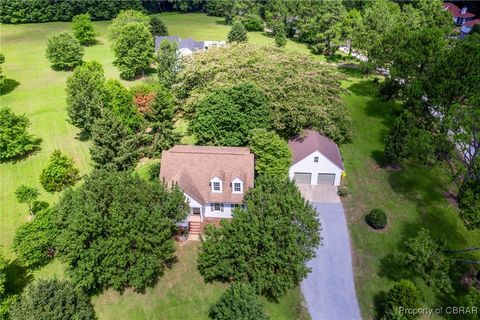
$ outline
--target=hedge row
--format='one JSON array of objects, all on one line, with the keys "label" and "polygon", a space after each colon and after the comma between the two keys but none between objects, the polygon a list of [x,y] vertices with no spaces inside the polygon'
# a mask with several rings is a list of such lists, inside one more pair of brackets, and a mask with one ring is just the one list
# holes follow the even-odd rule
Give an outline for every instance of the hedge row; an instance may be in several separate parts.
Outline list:
[{"label": "hedge row", "polygon": [[93,20],[106,20],[115,17],[120,11],[128,9],[142,9],[141,1],[137,0],[105,1],[107,0],[0,0],[0,22],[5,23],[31,23],[55,21],[70,21],[76,15],[83,13],[89,13]]}]

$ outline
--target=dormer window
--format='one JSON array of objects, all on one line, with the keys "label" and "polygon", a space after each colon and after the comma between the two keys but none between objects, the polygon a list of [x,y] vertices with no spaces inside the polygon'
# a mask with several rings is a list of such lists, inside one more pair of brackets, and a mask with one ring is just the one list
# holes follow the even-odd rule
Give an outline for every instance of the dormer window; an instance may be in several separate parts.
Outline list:
[{"label": "dormer window", "polygon": [[216,177],[211,180],[211,184],[212,192],[215,193],[222,193],[222,181],[218,178]]},{"label": "dormer window", "polygon": [[237,178],[232,181],[232,193],[243,193],[243,182],[239,179]]}]

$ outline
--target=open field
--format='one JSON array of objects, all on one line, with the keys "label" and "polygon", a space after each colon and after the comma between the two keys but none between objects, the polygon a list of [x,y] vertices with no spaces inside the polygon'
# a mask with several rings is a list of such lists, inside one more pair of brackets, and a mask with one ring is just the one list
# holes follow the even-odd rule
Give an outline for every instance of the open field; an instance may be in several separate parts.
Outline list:
[{"label": "open field", "polygon": [[[467,231],[458,217],[458,212],[450,205],[445,196],[452,185],[445,168],[439,167],[432,168],[411,163],[403,166],[401,170],[395,171],[382,168],[384,141],[388,128],[392,123],[393,102],[385,102],[376,97],[376,86],[371,79],[358,76],[344,82],[344,86],[351,92],[345,96],[354,124],[354,134],[353,143],[341,146],[342,156],[346,167],[348,187],[352,195],[343,203],[346,210],[354,253],[357,294],[364,319],[373,319],[375,302],[381,292],[388,290],[404,270],[395,264],[392,258],[394,252],[398,251],[404,240],[416,235],[421,227],[429,229],[433,237],[444,240],[453,248],[463,248],[469,246],[478,246],[480,242],[480,231]],[[385,209],[389,220],[386,230],[382,232],[372,231],[364,221],[364,216],[372,209],[377,207]],[[459,305],[459,296],[435,297],[431,288],[417,281],[424,299],[424,303],[430,306],[437,306],[442,304]]]}]

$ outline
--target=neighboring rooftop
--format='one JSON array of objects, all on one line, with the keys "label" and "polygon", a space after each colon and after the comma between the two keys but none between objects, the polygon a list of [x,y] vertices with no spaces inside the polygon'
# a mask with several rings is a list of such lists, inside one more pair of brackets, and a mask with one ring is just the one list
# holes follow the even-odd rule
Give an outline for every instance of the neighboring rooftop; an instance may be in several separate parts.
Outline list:
[{"label": "neighboring rooftop", "polygon": [[471,18],[475,16],[473,13],[471,13],[467,12],[467,8],[465,7],[461,9],[460,9],[454,4],[449,2],[445,2],[443,5],[444,9],[448,10],[452,15],[453,17],[464,18]]},{"label": "neighboring rooftop", "polygon": [[[235,178],[239,178],[243,183],[243,188],[244,192],[253,187],[254,183],[254,156],[248,148],[240,147],[189,146],[178,145],[162,153],[160,179],[164,180],[168,185],[175,183],[187,194],[194,199],[202,204],[208,202],[243,203],[243,194],[233,193],[231,183]],[[210,181],[216,177],[223,181],[223,193],[213,193],[211,188]]]},{"label": "neighboring rooftop", "polygon": [[464,26],[472,28],[470,27],[472,27],[478,24],[480,24],[480,19],[476,19],[474,20],[468,21],[464,23]]},{"label": "neighboring rooftop", "polygon": [[338,148],[337,144],[330,139],[316,131],[312,130],[304,130],[303,133],[294,137],[288,141],[288,145],[292,151],[293,159],[293,164],[294,164],[311,154],[315,151],[319,151],[333,163],[343,170],[344,170],[342,159]]},{"label": "neighboring rooftop", "polygon": [[156,36],[155,39],[155,51],[156,53],[159,49],[159,48],[161,41],[166,40],[173,41],[177,43],[178,47],[179,50],[184,49],[188,49],[193,52],[195,51],[204,50],[205,44],[203,41],[196,41],[190,38],[184,39],[179,38],[181,37],[173,36]]}]

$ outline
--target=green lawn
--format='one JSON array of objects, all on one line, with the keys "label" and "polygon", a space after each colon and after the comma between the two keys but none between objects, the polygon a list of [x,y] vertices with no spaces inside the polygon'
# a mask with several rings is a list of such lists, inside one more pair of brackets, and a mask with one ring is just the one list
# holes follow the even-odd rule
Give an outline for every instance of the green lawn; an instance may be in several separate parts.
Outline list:
[{"label": "green lawn", "polygon": [[[15,258],[11,246],[16,228],[27,221],[28,211],[26,206],[17,204],[14,195],[14,191],[21,183],[37,187],[42,191],[41,200],[56,202],[59,194],[51,195],[41,189],[38,177],[53,150],[59,149],[73,157],[82,174],[88,173],[90,169],[88,143],[76,139],[78,130],[67,122],[65,85],[66,79],[71,73],[53,71],[44,55],[47,39],[49,35],[70,30],[70,23],[58,22],[40,24],[0,25],[0,52],[5,53],[6,63],[2,66],[8,81],[8,85],[0,97],[0,105],[12,108],[16,113],[26,113],[32,123],[30,131],[43,139],[40,151],[18,162],[0,164],[0,246],[10,260]],[[108,291],[94,299],[100,319],[207,319],[208,305],[216,300],[225,287],[219,283],[204,285],[195,267],[197,244],[192,244],[178,249],[179,262],[160,279],[158,284],[143,294],[128,292],[121,295]],[[229,27],[223,24],[222,19],[199,14],[164,14],[163,18],[169,28],[170,34],[202,40],[225,40]],[[86,48],[85,60],[98,60],[104,67],[106,76],[110,78],[118,78],[118,71],[113,65],[113,56],[106,36],[109,20],[95,23],[99,33],[97,45]],[[278,303],[270,303],[263,300],[267,310],[274,319],[300,319],[303,312],[301,295],[299,289],[294,289]],[[64,277],[64,266],[57,260],[45,267],[33,273],[33,278]],[[20,287],[17,282],[23,279],[23,271],[12,264],[12,268],[16,268],[10,275],[10,289],[17,291]],[[264,44],[273,43],[273,39],[258,32],[249,34],[250,41]],[[309,51],[303,45],[289,41],[287,45],[287,50]],[[185,133],[188,123],[180,118],[176,125],[176,132]],[[139,173],[145,177],[148,165],[139,166]],[[182,143],[194,143],[194,137],[183,137]],[[124,82],[128,87],[143,80],[134,82]]]},{"label": "green lawn", "polygon": [[[401,170],[393,171],[382,168],[385,135],[392,122],[393,102],[384,102],[375,97],[376,87],[371,78],[356,77],[344,82],[344,87],[350,90],[350,94],[344,96],[354,123],[354,135],[353,142],[341,147],[346,169],[348,185],[351,195],[344,203],[348,216],[348,220],[354,252],[357,294],[364,319],[373,319],[375,302],[381,292],[389,289],[395,279],[403,270],[393,262],[392,254],[400,248],[404,240],[415,235],[421,227],[428,228],[435,238],[444,239],[452,248],[463,248],[470,245],[477,247],[480,243],[480,231],[467,231],[458,217],[458,213],[448,202],[445,195],[451,185],[446,169],[441,167],[430,168],[411,163],[403,166]],[[389,219],[387,229],[382,232],[372,231],[364,221],[364,215],[376,206],[385,209]],[[459,305],[456,297],[444,297],[443,301],[434,295],[430,288],[417,281],[423,295],[425,305],[435,306],[448,303]]]}]

